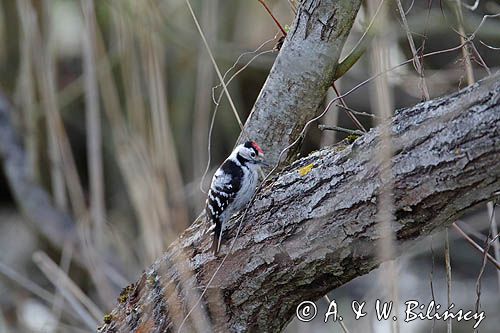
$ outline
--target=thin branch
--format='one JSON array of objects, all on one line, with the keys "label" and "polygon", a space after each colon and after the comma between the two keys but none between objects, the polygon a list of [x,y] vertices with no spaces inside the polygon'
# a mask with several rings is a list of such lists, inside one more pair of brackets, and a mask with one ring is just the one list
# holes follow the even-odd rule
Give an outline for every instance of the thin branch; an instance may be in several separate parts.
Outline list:
[{"label": "thin branch", "polygon": [[[446,273],[447,295],[447,303],[448,309],[451,305],[452,303],[452,297],[451,293],[452,291],[451,287],[452,281],[452,272],[450,254],[449,238],[448,231],[448,227],[445,231],[445,267]],[[452,318],[449,318],[447,322],[447,333],[452,333]]]},{"label": "thin branch", "polygon": [[262,5],[271,17],[282,33],[285,37],[287,34],[285,30],[281,25],[272,12],[264,0],[258,0],[258,2],[262,4]]},{"label": "thin branch", "polygon": [[475,11],[477,9],[480,2],[480,0],[475,0],[475,2],[471,5],[467,5],[469,4],[464,3],[464,1],[460,1],[462,6],[472,11]]},{"label": "thin branch", "polygon": [[[487,255],[490,247],[492,243],[492,241],[495,241],[498,236],[498,235],[493,236],[492,238],[491,232],[491,228],[492,224],[494,221],[494,210],[493,210],[490,216],[489,223],[489,229],[488,227],[489,232],[488,236],[485,242],[485,248],[481,267],[476,283],[476,293],[477,299],[476,297],[475,312],[478,313],[479,311],[480,305],[481,287],[481,283],[487,260]],[[474,332],[475,332],[479,331],[475,327]],[[491,240],[490,242],[490,238],[491,236]]]},{"label": "thin branch", "polygon": [[416,0],[412,0],[412,1],[409,6],[409,7],[404,13],[405,16],[407,16],[412,9],[414,5],[415,1]]},{"label": "thin branch", "polygon": [[489,14],[483,15],[483,16],[479,24],[474,31],[469,37],[471,40],[475,38],[475,37],[480,30],[487,19],[490,19],[500,17],[500,13],[495,13],[497,14]]},{"label": "thin branch", "polygon": [[455,10],[458,22],[458,29],[461,43],[465,44],[462,50],[464,61],[465,59],[465,66],[468,86],[469,85],[473,84],[475,81],[472,65],[470,52],[468,48],[468,43],[466,43],[467,39],[465,35],[463,24],[463,15],[462,11],[461,0],[456,0]]},{"label": "thin branch", "polygon": [[500,47],[495,47],[488,44],[487,44],[481,40],[480,39],[480,43],[484,46],[490,49],[495,51],[499,51],[500,49]]},{"label": "thin branch", "polygon": [[486,258],[495,266],[497,270],[500,270],[500,262],[499,262],[493,257],[488,253],[469,236],[455,223],[452,225],[455,230],[474,248],[479,251],[482,255],[486,255]]},{"label": "thin branch", "polygon": [[[496,205],[495,203],[491,201],[487,203],[487,207],[489,215],[494,217],[493,218],[491,225],[491,232],[494,236],[499,234],[496,217],[495,213]],[[497,236],[492,241],[494,252],[495,259],[498,261],[500,260],[500,243]],[[497,266],[497,276],[499,291],[500,289],[500,270]]]},{"label": "thin branch", "polygon": [[428,89],[424,74],[423,60],[419,57],[412,34],[408,25],[407,19],[400,0],[396,0],[397,4],[403,24],[407,37],[410,48],[414,58],[414,65],[415,69],[419,75],[421,80],[421,86],[422,94],[425,100],[427,100],[430,98]]},{"label": "thin branch", "polygon": [[340,101],[344,109],[349,117],[360,130],[364,132],[367,132],[367,130],[351,111],[350,109],[345,102],[343,97],[341,95],[337,89],[335,85],[335,82],[332,82],[332,87]]},{"label": "thin branch", "polygon": [[475,60],[476,64],[477,63],[482,67],[484,68],[488,76],[492,74],[491,71],[487,65],[483,58],[477,49],[474,43],[474,42],[471,41],[470,44],[471,48],[475,55],[476,56],[472,58]]},{"label": "thin branch", "polygon": [[187,6],[196,26],[211,60],[214,67],[218,76],[219,80],[223,87],[223,89],[228,99],[230,105],[239,125],[242,132],[244,128],[243,123],[242,123],[233,101],[228,90],[221,73],[206,39],[202,29],[201,28],[194,12],[189,1],[190,0],[185,0]]},{"label": "thin branch", "polygon": [[[431,265],[431,270],[429,276],[430,288],[432,301],[436,301],[434,289],[434,285],[433,280],[435,265],[435,256],[433,244],[433,237],[432,235],[428,238],[430,238],[430,242],[431,258],[432,258]],[[434,317],[431,329],[431,333],[435,333],[434,332],[436,321]]]},{"label": "thin branch", "polygon": [[[207,160],[205,169],[200,181],[200,185],[199,187],[202,192],[206,194],[208,192],[203,187],[205,180],[210,168],[211,160],[212,156],[211,152],[212,144],[212,135],[214,127],[215,121],[216,116],[219,109],[221,99],[223,95],[223,90],[218,97],[216,101],[215,96],[215,89],[220,85],[216,85],[216,86],[212,88],[212,99],[215,105],[210,124],[208,135],[207,150],[207,154],[208,158]],[[274,38],[268,40],[261,44],[258,48],[253,51],[244,53],[239,56],[232,66],[224,73],[223,79],[225,79],[227,75],[236,65],[243,56],[249,54],[256,54],[241,68],[232,75],[227,82],[228,86],[234,78],[244,70],[256,59],[263,54],[275,52],[272,50],[268,50],[260,52],[259,51],[266,45],[272,41],[276,39]]]},{"label": "thin branch", "polygon": [[375,20],[384,4],[385,0],[381,0],[367,27],[355,45],[344,59],[338,63],[334,77],[334,81],[338,79],[348,72],[351,67],[357,62],[364,53],[371,42],[373,37],[377,33],[372,30],[375,29]]},{"label": "thin branch", "polygon": [[319,124],[318,127],[321,131],[327,130],[331,130],[349,134],[351,135],[355,135],[360,136],[366,133],[366,132],[361,131],[357,130],[353,130],[341,127],[335,126]]},{"label": "thin branch", "polygon": [[363,116],[373,118],[375,119],[378,118],[375,114],[359,111],[358,111],[354,109],[340,104],[336,104],[335,106],[348,110],[352,113],[359,116]]}]

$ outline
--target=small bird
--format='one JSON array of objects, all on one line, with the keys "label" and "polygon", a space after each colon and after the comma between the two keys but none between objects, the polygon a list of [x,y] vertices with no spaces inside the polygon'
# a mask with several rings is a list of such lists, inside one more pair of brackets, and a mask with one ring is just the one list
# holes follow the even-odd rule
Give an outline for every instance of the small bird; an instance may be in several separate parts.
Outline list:
[{"label": "small bird", "polygon": [[248,141],[237,146],[217,170],[213,176],[206,203],[206,213],[209,219],[214,225],[214,235],[212,249],[215,255],[219,251],[223,226],[232,216],[247,205],[255,193],[258,182],[260,166],[267,163],[263,162],[264,152],[255,141]]}]

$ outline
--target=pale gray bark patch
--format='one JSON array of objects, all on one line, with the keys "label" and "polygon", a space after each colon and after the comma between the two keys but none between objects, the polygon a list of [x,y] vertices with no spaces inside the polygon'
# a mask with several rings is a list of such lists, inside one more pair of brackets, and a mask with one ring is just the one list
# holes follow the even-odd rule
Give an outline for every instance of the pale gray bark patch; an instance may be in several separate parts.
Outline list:
[{"label": "pale gray bark patch", "polygon": [[[222,294],[224,304],[207,303],[205,299],[200,303],[209,311],[220,332],[278,332],[294,317],[296,307],[302,300],[316,300],[331,290],[373,269],[386,259],[377,257],[375,242],[380,239],[376,229],[377,194],[381,184],[378,176],[380,165],[376,156],[379,131],[375,128],[351,144],[322,149],[290,165],[263,187],[249,210],[240,235],[233,250],[210,286],[209,292]],[[392,121],[392,144],[395,149],[393,160],[395,219],[392,225],[395,236],[396,255],[401,254],[428,234],[443,229],[476,205],[492,199],[494,192],[500,190],[500,81],[497,75],[449,96],[429,101],[397,112]],[[166,332],[174,326],[168,309],[182,305],[185,300],[170,291],[183,289],[182,295],[207,284],[235,236],[238,223],[233,219],[219,257],[215,258],[209,253],[211,240],[203,232],[210,226],[203,221],[197,221],[170,246],[165,255],[149,268],[112,313],[112,322],[101,327],[102,332],[132,332],[147,328],[149,332]],[[188,265],[195,277],[181,284],[179,268]],[[311,164],[313,168],[306,174],[298,171]],[[184,331],[189,332],[193,329],[188,319]],[[189,262],[180,260],[182,250]]]},{"label": "pale gray bark patch", "polygon": [[[317,108],[321,104],[328,89],[332,84],[335,71],[342,49],[360,6],[360,0],[306,0],[301,3],[298,13],[255,104],[250,116],[238,141],[240,143],[249,139],[255,140],[264,150],[268,161],[273,164],[277,162],[280,152],[297,139],[304,126],[316,113]],[[290,157],[295,155],[298,146],[291,150],[283,157]]]}]

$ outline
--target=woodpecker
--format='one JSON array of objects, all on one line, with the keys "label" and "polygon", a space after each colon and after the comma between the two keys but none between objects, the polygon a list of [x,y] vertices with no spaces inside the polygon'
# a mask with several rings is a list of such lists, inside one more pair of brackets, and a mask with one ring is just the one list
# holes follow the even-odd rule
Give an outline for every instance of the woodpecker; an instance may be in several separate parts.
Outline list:
[{"label": "woodpecker", "polygon": [[260,166],[265,163],[263,160],[264,155],[263,151],[255,141],[248,141],[237,146],[217,170],[213,176],[206,203],[206,213],[209,219],[214,225],[214,236],[212,245],[212,249],[215,255],[219,251],[223,226],[232,216],[246,206],[254,195],[258,183]]}]

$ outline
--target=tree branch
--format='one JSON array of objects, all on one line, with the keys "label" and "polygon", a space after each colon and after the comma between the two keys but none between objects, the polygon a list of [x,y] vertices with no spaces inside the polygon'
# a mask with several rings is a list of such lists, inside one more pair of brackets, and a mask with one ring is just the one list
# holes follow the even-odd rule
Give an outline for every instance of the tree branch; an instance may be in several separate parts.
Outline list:
[{"label": "tree branch", "polygon": [[[281,151],[298,138],[305,124],[315,116],[318,107],[323,101],[328,89],[332,84],[341,52],[360,6],[361,0],[306,0],[301,2],[298,13],[256,102],[248,120],[238,141],[240,143],[249,139],[256,140],[266,153],[266,159],[273,164],[277,162]],[[286,153],[288,157],[295,156],[296,150],[300,147],[295,147]]]},{"label": "tree branch", "polygon": [[[377,195],[381,186],[376,148],[380,132],[376,127],[347,147],[331,147],[316,152],[284,169],[280,175],[266,184],[249,210],[239,238],[206,294],[220,293],[224,304],[212,303],[205,298],[201,303],[221,331],[242,332],[250,331],[275,332],[283,329],[295,313],[295,308],[302,300],[315,300],[335,288],[377,267],[382,261],[373,245],[379,238],[376,226]],[[396,254],[400,254],[428,234],[441,230],[476,205],[491,199],[500,186],[500,81],[497,75],[449,96],[418,104],[414,107],[398,111],[392,121],[392,143],[395,153],[392,160],[394,181],[395,222],[391,225],[396,237]],[[179,324],[174,318],[182,318],[191,306],[184,303],[194,291],[204,288],[228,250],[230,241],[226,240],[218,258],[210,253],[211,238],[205,233],[208,226],[204,221],[197,221],[171,245],[164,256],[146,270],[139,281],[123,294],[108,323],[101,327],[101,332],[174,331]],[[235,237],[237,223],[234,218],[225,232],[231,240]],[[193,270],[193,278],[180,282],[184,269]],[[183,329],[187,332],[194,330],[189,319]],[[174,313],[174,309],[181,309],[183,316]]]}]

